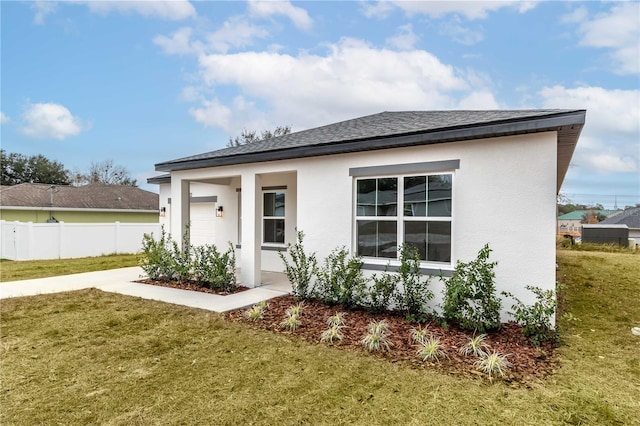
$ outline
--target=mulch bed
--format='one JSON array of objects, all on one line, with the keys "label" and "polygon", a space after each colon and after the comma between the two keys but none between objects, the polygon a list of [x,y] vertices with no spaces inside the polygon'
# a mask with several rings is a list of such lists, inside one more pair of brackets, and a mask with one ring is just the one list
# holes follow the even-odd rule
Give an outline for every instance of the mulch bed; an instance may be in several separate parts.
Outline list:
[{"label": "mulch bed", "polygon": [[215,294],[224,296],[249,290],[249,287],[240,286],[236,286],[232,292],[225,292],[212,289],[205,287],[200,283],[193,281],[180,282],[176,281],[165,281],[146,279],[142,279],[140,280],[136,280],[135,282],[179,289],[202,292],[204,293]]},{"label": "mulch bed", "polygon": [[[472,377],[487,377],[484,373],[479,372],[474,364],[477,358],[460,354],[459,349],[469,341],[473,334],[456,326],[443,327],[437,322],[428,323],[428,329],[444,346],[448,357],[438,362],[423,362],[417,355],[418,346],[410,339],[411,329],[419,326],[414,323],[409,323],[401,314],[394,312],[375,314],[361,310],[347,310],[340,306],[328,306],[316,301],[305,301],[300,318],[302,325],[294,332],[286,331],[279,325],[285,317],[286,309],[299,302],[292,296],[282,296],[268,301],[268,309],[263,313],[264,319],[259,321],[251,321],[244,316],[244,310],[238,310],[225,314],[229,319],[247,324],[257,328],[299,337],[313,343],[330,345],[342,349],[369,353],[361,346],[361,339],[365,334],[370,321],[386,319],[390,326],[390,350],[373,354],[393,362],[404,362],[416,368],[434,368],[450,374]],[[520,326],[510,322],[503,325],[499,331],[488,334],[486,342],[492,350],[507,355],[508,362],[512,364],[503,380],[518,386],[547,376],[553,372],[557,363],[553,345],[544,342],[539,350],[523,335]],[[331,344],[319,341],[322,332],[328,328],[327,319],[338,312],[346,312],[344,339]]]},{"label": "mulch bed", "polygon": [[[338,305],[329,306],[317,301],[305,301],[300,318],[302,325],[294,332],[284,330],[280,325],[288,308],[299,302],[291,295],[268,300],[268,308],[263,315],[264,319],[259,321],[251,321],[244,316],[244,310],[235,310],[224,315],[231,320],[244,323],[256,328],[298,337],[313,343],[329,345],[346,350],[351,350],[369,354],[362,346],[361,340],[367,331],[367,327],[370,322],[386,319],[390,326],[390,350],[370,354],[386,359],[391,362],[403,362],[415,368],[431,368],[440,370],[448,374],[470,377],[487,377],[484,373],[479,372],[474,364],[477,358],[460,354],[459,349],[469,341],[473,334],[454,325],[444,328],[436,320],[428,323],[429,332],[444,345],[447,357],[438,362],[424,362],[417,355],[418,346],[410,339],[411,329],[424,326],[409,322],[399,312],[389,312],[382,314],[375,314],[362,310],[349,310]],[[486,340],[491,349],[507,356],[507,360],[511,365],[503,380],[516,386],[525,385],[533,380],[542,379],[553,373],[557,365],[553,344],[543,343],[539,350],[523,335],[521,326],[512,322],[504,324],[499,331],[488,333]],[[227,295],[249,290],[247,287],[239,286],[232,292],[221,292],[209,289],[196,282],[156,281],[148,279],[142,279],[135,282],[220,295]],[[328,328],[327,319],[338,312],[346,312],[346,326],[343,330],[344,338],[333,343],[320,342],[321,333]]]}]

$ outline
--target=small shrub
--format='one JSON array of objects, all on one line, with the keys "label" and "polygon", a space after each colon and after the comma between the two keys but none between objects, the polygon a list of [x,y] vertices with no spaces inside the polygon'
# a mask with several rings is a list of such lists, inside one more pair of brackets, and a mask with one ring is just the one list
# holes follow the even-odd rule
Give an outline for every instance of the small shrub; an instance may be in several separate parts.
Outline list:
[{"label": "small shrub", "polygon": [[465,345],[460,348],[460,353],[466,356],[472,355],[478,357],[484,356],[489,353],[489,345],[485,342],[486,334],[481,334],[471,338]]},{"label": "small shrub", "polygon": [[245,317],[250,320],[255,321],[261,320],[264,318],[263,315],[264,311],[266,310],[268,305],[266,303],[261,302],[261,303],[253,305],[253,306],[245,311]]},{"label": "small shrub", "polygon": [[461,327],[471,330],[482,332],[500,328],[500,315],[501,301],[497,296],[494,282],[495,274],[493,270],[498,262],[488,262],[491,250],[487,243],[479,252],[476,259],[467,263],[458,261],[452,276],[447,279],[440,277],[445,283],[443,313],[445,319],[458,321]]},{"label": "small shrub", "polygon": [[531,306],[526,305],[512,294],[507,292],[501,293],[505,296],[513,298],[516,302],[512,307],[512,311],[509,312],[519,324],[523,326],[523,331],[524,335],[531,339],[533,343],[538,347],[542,341],[552,341],[557,339],[557,333],[552,326],[551,320],[555,314],[556,308],[556,299],[553,290],[544,290],[538,287],[531,286],[524,287],[535,294],[537,301]]},{"label": "small shrub", "polygon": [[286,313],[287,316],[293,316],[300,317],[302,313],[303,306],[302,302],[287,308]]},{"label": "small shrub", "polygon": [[325,260],[323,267],[319,270],[314,290],[314,294],[324,303],[329,304],[342,304],[348,308],[354,308],[362,305],[366,287],[366,282],[361,271],[362,263],[361,258],[353,257],[349,257],[349,253],[347,249],[343,247],[334,250],[329,254]]},{"label": "small shrub", "polygon": [[287,314],[285,318],[280,323],[281,327],[293,332],[297,330],[300,327],[301,323],[298,316],[297,315],[293,315]]},{"label": "small shrub", "polygon": [[393,295],[397,290],[399,279],[399,275],[388,273],[385,269],[385,272],[379,276],[375,274],[370,279],[374,282],[367,291],[368,307],[372,312],[377,313],[382,312],[388,309]]},{"label": "small shrub", "polygon": [[337,312],[336,314],[332,316],[327,319],[327,324],[331,327],[337,326],[340,327],[344,327],[345,321],[345,313],[341,312]]},{"label": "small shrub", "polygon": [[361,340],[362,345],[370,352],[390,349],[390,345],[388,336],[389,326],[385,319],[380,321],[374,321],[369,324],[367,333]]},{"label": "small shrub", "polygon": [[291,259],[291,264],[283,252],[277,252],[285,266],[285,272],[292,286],[292,291],[294,296],[299,299],[305,300],[311,297],[312,293],[312,279],[317,272],[317,263],[315,253],[307,254],[304,249],[303,243],[304,235],[303,231],[297,231],[297,244],[287,244],[287,253]]},{"label": "small shrub", "polygon": [[426,327],[414,329],[416,328],[411,328],[410,334],[411,340],[415,342],[420,344],[424,342],[427,337],[429,333],[428,328],[428,326],[424,326]]},{"label": "small shrub", "polygon": [[424,277],[420,272],[420,255],[418,250],[412,245],[404,244],[400,248],[400,266],[398,270],[399,282],[403,285],[394,294],[395,301],[399,310],[404,311],[408,320],[418,322],[426,321],[427,312],[427,302],[433,298],[433,292],[428,288],[429,284],[429,277]]},{"label": "small shrub", "polygon": [[219,252],[215,245],[206,245],[194,248],[193,275],[196,280],[210,288],[217,290],[231,292],[237,285],[237,280],[235,271],[236,265],[235,251],[232,244],[229,242],[229,249],[224,253]]},{"label": "small shrub", "polygon": [[143,235],[142,248],[142,257],[140,265],[143,270],[151,280],[169,280],[172,274],[171,269],[171,252],[169,248],[169,239],[162,225],[161,230],[160,238],[155,241],[153,233]]},{"label": "small shrub", "polygon": [[332,343],[336,340],[342,340],[344,336],[341,331],[343,327],[339,325],[331,325],[330,328],[324,331],[321,336],[321,341],[326,342]]},{"label": "small shrub", "polygon": [[489,375],[490,380],[492,380],[494,375],[499,374],[504,377],[505,373],[511,365],[506,359],[507,356],[501,354],[497,352],[492,352],[486,354],[479,359],[475,363],[479,370]]},{"label": "small shrub", "polygon": [[444,345],[442,345],[439,339],[434,337],[433,335],[428,338],[424,339],[420,342],[420,346],[417,352],[420,357],[423,361],[435,361],[439,362],[441,357],[447,357],[446,353],[444,350]]},{"label": "small shrub", "polygon": [[179,282],[184,282],[189,280],[192,275],[192,247],[190,243],[190,228],[188,224],[182,237],[182,244],[181,248],[175,240],[171,240],[171,245],[170,278]]}]

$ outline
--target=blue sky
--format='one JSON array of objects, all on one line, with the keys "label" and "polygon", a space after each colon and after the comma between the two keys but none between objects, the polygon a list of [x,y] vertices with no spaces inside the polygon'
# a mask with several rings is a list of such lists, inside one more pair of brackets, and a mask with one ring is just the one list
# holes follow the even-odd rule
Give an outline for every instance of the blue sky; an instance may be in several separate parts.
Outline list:
[{"label": "blue sky", "polygon": [[640,2],[520,2],[498,1],[445,2],[388,1],[312,2],[193,2],[177,1],[139,1],[1,2],[1,141],[3,150],[31,155],[42,154],[74,171],[85,171],[93,161],[111,160],[126,167],[143,188],[158,191],[145,180],[154,175],[154,163],[221,148],[244,129],[261,130],[288,124],[295,131],[382,111],[448,109],[587,108],[587,121],[561,192],[575,202],[600,203],[608,207],[640,204]]}]

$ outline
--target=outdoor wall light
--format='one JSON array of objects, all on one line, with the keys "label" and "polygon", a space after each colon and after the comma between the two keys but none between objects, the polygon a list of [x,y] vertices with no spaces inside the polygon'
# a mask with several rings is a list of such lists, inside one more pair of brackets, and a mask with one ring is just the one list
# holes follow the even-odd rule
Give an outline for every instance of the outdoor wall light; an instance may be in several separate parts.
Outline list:
[{"label": "outdoor wall light", "polygon": [[223,206],[218,206],[216,210],[216,217],[223,217]]},{"label": "outdoor wall light", "polygon": [[160,210],[160,217],[165,217],[166,213],[166,207],[161,207]]}]

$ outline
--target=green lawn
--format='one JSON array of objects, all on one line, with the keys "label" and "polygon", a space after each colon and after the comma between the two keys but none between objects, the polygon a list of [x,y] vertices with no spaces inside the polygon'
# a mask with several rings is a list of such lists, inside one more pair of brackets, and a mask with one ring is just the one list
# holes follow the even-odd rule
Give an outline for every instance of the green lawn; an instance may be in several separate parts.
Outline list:
[{"label": "green lawn", "polygon": [[209,312],[91,290],[2,301],[0,370],[1,378],[0,424],[106,424],[110,425],[151,424],[364,424],[368,425],[477,424],[539,425],[561,424],[616,425],[637,423],[640,416],[640,338],[630,334],[631,326],[640,326],[639,284],[640,280],[640,257],[632,254],[559,251],[559,280],[564,284],[563,309],[575,319],[562,322],[565,327],[558,371],[546,380],[519,386],[451,376],[428,369],[414,369],[360,353],[347,352],[281,335],[253,330]]},{"label": "green lawn", "polygon": [[139,265],[140,255],[133,254],[114,255],[69,259],[38,260],[30,261],[13,261],[3,260],[0,264],[0,282],[4,282],[28,279],[63,275],[76,273],[96,271],[136,266]]}]

